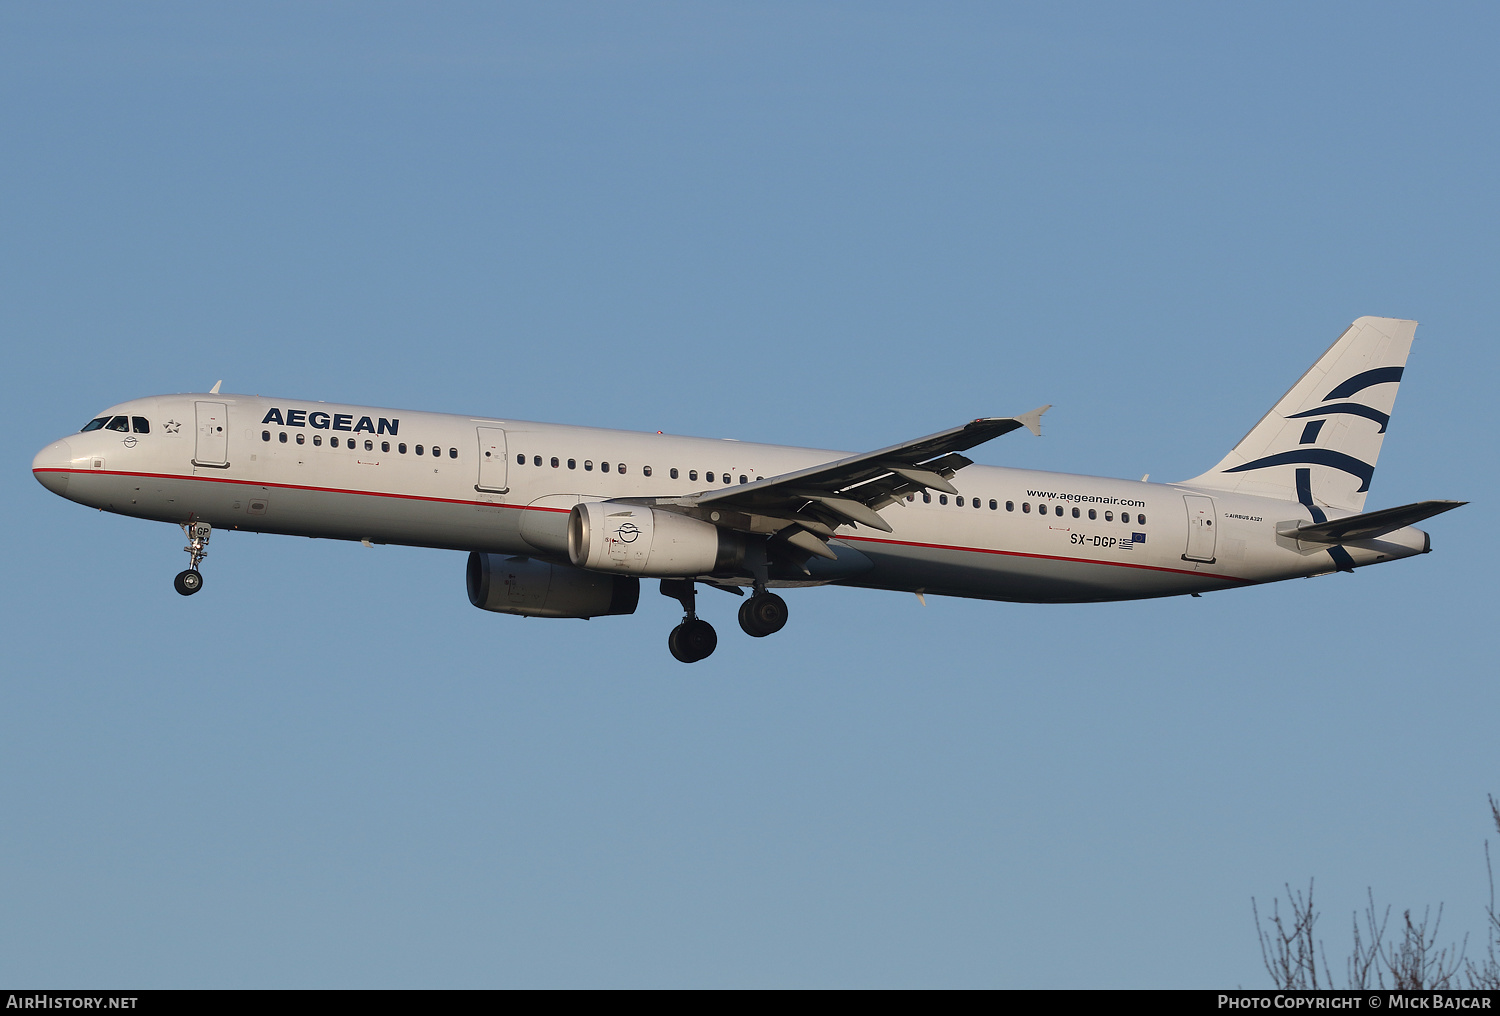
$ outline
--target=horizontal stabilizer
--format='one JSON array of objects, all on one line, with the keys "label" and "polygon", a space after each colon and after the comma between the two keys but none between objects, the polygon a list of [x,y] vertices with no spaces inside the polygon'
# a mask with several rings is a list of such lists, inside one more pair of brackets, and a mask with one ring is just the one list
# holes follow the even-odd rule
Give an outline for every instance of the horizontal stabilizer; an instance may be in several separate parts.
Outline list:
[{"label": "horizontal stabilizer", "polygon": [[1412,504],[1356,515],[1298,528],[1292,534],[1300,542],[1339,544],[1374,538],[1405,527],[1461,506],[1468,502],[1447,500],[1431,500]]}]

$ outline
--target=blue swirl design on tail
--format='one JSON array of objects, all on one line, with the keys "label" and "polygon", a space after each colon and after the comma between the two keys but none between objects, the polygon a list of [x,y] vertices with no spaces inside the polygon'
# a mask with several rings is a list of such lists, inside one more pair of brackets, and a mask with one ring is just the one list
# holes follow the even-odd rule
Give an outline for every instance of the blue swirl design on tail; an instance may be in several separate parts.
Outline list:
[{"label": "blue swirl design on tail", "polygon": [[1380,383],[1396,383],[1400,381],[1404,370],[1403,366],[1391,366],[1367,370],[1354,376],[1339,385],[1323,398],[1325,402],[1337,399],[1347,398],[1364,389]]},{"label": "blue swirl design on tail", "polygon": [[[1224,471],[1234,473],[1278,465],[1297,464],[1324,465],[1344,471],[1360,479],[1361,484],[1356,492],[1368,492],[1375,466],[1347,454],[1329,449],[1299,448],[1262,457]],[[1403,366],[1388,366],[1364,371],[1339,384],[1324,397],[1324,402],[1339,399],[1346,399],[1360,391],[1378,384],[1399,382],[1404,372]],[[1379,424],[1379,433],[1384,434],[1390,419],[1388,414],[1358,403],[1340,402],[1289,415],[1286,419],[1300,419],[1337,414],[1348,414],[1368,419]],[[1312,508],[1308,470],[1300,468],[1297,472],[1299,500]],[[1302,444],[1308,444],[1316,440],[1320,427],[1309,426],[1303,431]]]},{"label": "blue swirl design on tail", "polygon": [[[1295,480],[1298,499],[1309,511],[1315,523],[1327,522],[1327,514],[1314,503],[1311,492],[1310,469],[1302,468],[1295,471]],[[1341,571],[1354,571],[1354,560],[1342,546],[1333,546],[1327,550],[1337,569]]]},{"label": "blue swirl design on tail", "polygon": [[1379,424],[1379,433],[1385,433],[1390,419],[1388,414],[1358,403],[1339,403],[1334,405],[1322,406],[1289,416],[1287,419],[1299,419],[1336,414],[1349,414],[1369,419]]},{"label": "blue swirl design on tail", "polygon": [[1230,473],[1241,472],[1271,466],[1302,463],[1328,466],[1347,472],[1361,480],[1358,492],[1368,491],[1374,470],[1373,466],[1347,454],[1329,449],[1311,448],[1300,448],[1266,456],[1224,471]]}]

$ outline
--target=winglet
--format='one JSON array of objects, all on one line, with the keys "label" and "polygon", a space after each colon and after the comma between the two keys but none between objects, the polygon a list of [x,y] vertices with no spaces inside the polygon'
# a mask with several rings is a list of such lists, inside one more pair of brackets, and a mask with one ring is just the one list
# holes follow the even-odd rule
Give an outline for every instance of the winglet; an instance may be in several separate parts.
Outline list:
[{"label": "winglet", "polygon": [[1039,437],[1041,435],[1040,418],[1046,411],[1052,408],[1052,404],[1047,404],[1024,414],[1019,415],[1013,418],[1023,425],[1034,435]]},{"label": "winglet", "polygon": [[222,379],[215,382],[215,384],[210,390],[209,394],[219,394],[222,383]]}]

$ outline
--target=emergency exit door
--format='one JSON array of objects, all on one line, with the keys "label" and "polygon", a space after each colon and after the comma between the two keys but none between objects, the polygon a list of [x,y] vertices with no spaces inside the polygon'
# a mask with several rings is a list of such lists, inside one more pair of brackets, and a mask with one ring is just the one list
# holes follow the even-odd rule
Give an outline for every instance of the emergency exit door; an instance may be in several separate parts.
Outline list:
[{"label": "emergency exit door", "polygon": [[1212,563],[1215,559],[1216,539],[1216,514],[1213,497],[1184,495],[1188,519],[1188,534],[1186,551],[1182,556],[1184,560]]},{"label": "emergency exit door", "polygon": [[228,467],[227,450],[228,437],[227,404],[215,402],[196,402],[196,441],[193,465],[221,468]]},{"label": "emergency exit door", "polygon": [[478,427],[479,454],[478,479],[475,489],[482,492],[507,493],[507,451],[505,430],[498,428]]}]

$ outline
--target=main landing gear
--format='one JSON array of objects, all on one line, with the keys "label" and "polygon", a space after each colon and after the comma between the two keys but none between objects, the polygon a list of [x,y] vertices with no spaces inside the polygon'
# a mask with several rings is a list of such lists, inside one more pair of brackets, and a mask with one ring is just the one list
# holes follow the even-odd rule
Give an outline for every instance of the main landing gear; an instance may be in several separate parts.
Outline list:
[{"label": "main landing gear", "polygon": [[179,573],[174,580],[174,587],[180,595],[189,596],[201,590],[204,582],[198,566],[207,553],[206,548],[211,536],[211,525],[203,522],[185,523],[181,527],[190,543],[183,549],[191,556],[189,568]]},{"label": "main landing gear", "polygon": [[744,602],[739,609],[738,617],[741,628],[752,637],[764,637],[777,632],[784,627],[788,619],[788,609],[784,600],[776,594],[760,590]]},{"label": "main landing gear", "polygon": [[717,634],[709,623],[697,617],[695,608],[696,592],[693,580],[665,579],[661,581],[661,594],[678,599],[682,603],[685,613],[683,621],[669,633],[668,646],[673,657],[682,663],[692,663],[700,661],[712,654],[717,646]]},{"label": "main landing gear", "polygon": [[[717,634],[709,623],[697,617],[695,582],[683,579],[665,579],[661,581],[661,594],[677,599],[683,605],[684,619],[668,636],[668,647],[674,658],[685,663],[699,662],[713,653],[717,645]],[[742,604],[739,610],[739,624],[748,635],[759,638],[773,634],[784,627],[788,618],[788,607],[782,598],[758,585],[757,591]],[[739,592],[729,587],[730,592]]]}]

